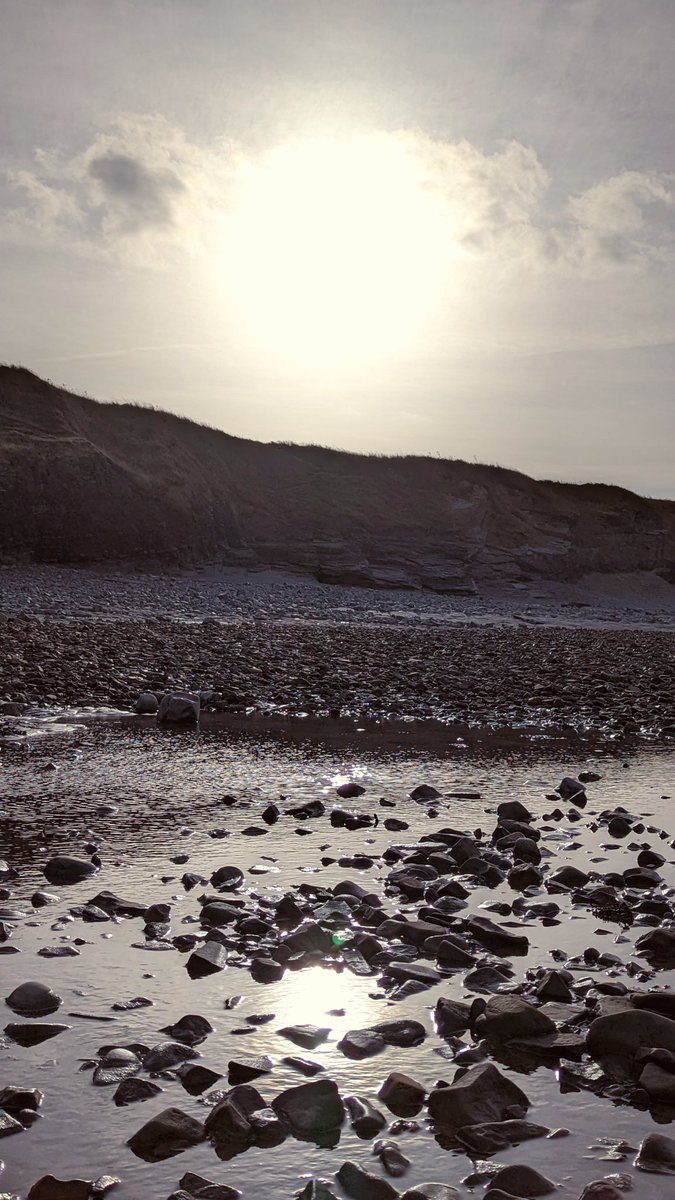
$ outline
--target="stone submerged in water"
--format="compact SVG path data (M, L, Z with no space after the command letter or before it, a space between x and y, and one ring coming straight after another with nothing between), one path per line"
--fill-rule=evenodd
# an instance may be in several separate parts
M660 1048L675 1052L675 1021L645 1009L627 1009L622 1011L599 1017L591 1023L587 1039L587 1048L590 1055L595 1059L612 1056L633 1057L643 1048Z
M48 860L42 871L49 883L62 885L78 883L96 874L100 867L100 861L95 854L90 860L83 860L64 855L58 855Z
M22 1046L30 1046L39 1044L71 1028L71 1025L63 1024L39 1023L34 1024L10 1023L4 1027L4 1032L8 1038Z
M505 1167L498 1171L491 1182L491 1187L515 1196L534 1200L555 1192L556 1186L553 1182L528 1165L514 1164Z
M471 1068L463 1074L458 1074L450 1085L435 1088L429 1095L428 1106L430 1115L437 1124L457 1129L479 1123L501 1121L512 1118L520 1119L529 1108L529 1100L519 1087L504 1075L491 1063L484 1063Z
M449 1185L436 1182L424 1182L407 1189L401 1196L401 1200L454 1200L455 1197L460 1195L459 1190Z
M94 1071L93 1083L98 1086L108 1086L119 1083L123 1080L138 1074L141 1068L141 1061L133 1051L120 1047L114 1047L105 1054Z
M527 1001L517 996L497 996L489 996L484 1012L477 1018L474 1028L477 1035L485 1037L491 1042L500 1043L521 1038L536 1038L556 1033L556 1025L546 1014Z
M15 988L5 999L5 1004L20 1016L39 1017L56 1011L62 1003L62 999L48 986L38 981L29 981Z
M336 1083L330 1079L316 1079L283 1092L272 1101L272 1107L277 1116L297 1134L310 1134L337 1129L343 1124L345 1117L345 1108Z
M162 1111L145 1124L128 1140L127 1144L136 1156L148 1162L158 1162L174 1156L192 1146L199 1144L205 1137L204 1125L179 1109L171 1107Z
M93 1181L86 1181L81 1179L61 1180L51 1175L45 1175L33 1185L28 1194L27 1200L89 1200L92 1191Z
M356 1163L347 1160L340 1168L337 1173L337 1179L347 1195L355 1200L396 1200L399 1196L397 1189L385 1179L366 1171Z
M181 692L171 692L165 694L160 701L157 713L158 722L172 724L198 724L200 717L200 696Z
M675 1139L661 1134L652 1133L647 1135L641 1143L635 1162L635 1166L646 1172L668 1175L675 1175Z

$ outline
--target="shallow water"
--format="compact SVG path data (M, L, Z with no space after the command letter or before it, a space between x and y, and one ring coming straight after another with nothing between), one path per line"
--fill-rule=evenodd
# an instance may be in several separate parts
M78 918L61 926L60 917L104 888L134 899L173 903L172 933L194 932L200 887L186 894L179 880L185 869L206 876L226 862L243 868L247 893L270 899L305 881L328 886L349 877L379 892L390 868L379 862L367 871L320 865L321 856L381 852L389 843L409 845L437 826L491 830L500 800L518 798L539 815L557 806L545 798L563 775L597 769L603 779L589 786L589 805L576 825L564 823L541 837L560 862L620 871L636 858L625 846L608 850L607 828L587 829L594 815L617 804L642 815L648 825L669 830L675 786L675 753L655 748L620 758L616 747L593 750L547 742L513 748L459 745L442 733L413 729L326 732L308 724L262 729L256 735L216 728L171 734L139 721L104 725L69 725L54 739L4 746L0 785L6 816L0 819L0 854L21 870L12 897L27 914L11 940L22 952L0 957L3 997L25 979L40 979L54 987L65 1001L52 1020L68 1022L70 1030L34 1048L4 1043L2 1081L43 1089L42 1119L24 1133L2 1140L2 1190L24 1192L45 1172L67 1177L118 1174L123 1181L113 1194L121 1200L164 1200L188 1169L239 1188L245 1197L291 1197L310 1173L329 1178L349 1158L382 1175L370 1142L360 1141L346 1122L338 1146L329 1150L290 1138L275 1149L255 1149L221 1164L209 1142L156 1165L135 1158L125 1141L153 1115L172 1104L202 1119L208 1111L174 1079L160 1079L163 1093L147 1103L115 1108L111 1088L94 1087L81 1061L93 1058L101 1045L162 1041L161 1027L192 1011L208 1017L215 1030L200 1047L203 1064L227 1074L227 1061L239 1054L269 1054L275 1062L273 1072L254 1083L267 1099L305 1080L279 1060L294 1052L322 1063L343 1094L373 1095L390 1070L406 1071L428 1087L456 1070L440 1053L447 1045L433 1033L431 1011L440 995L466 996L462 972L400 1003L388 1003L374 977L360 979L347 970L317 968L287 973L279 984L261 986L235 965L199 981L188 979L184 954L146 949L139 920L87 925ZM561 1184L560 1197L576 1199L585 1183L617 1170L632 1175L636 1199L655 1200L665 1195L670 1181L633 1170L630 1161L602 1161L607 1149L591 1149L600 1135L626 1139L634 1147L655 1125L652 1115L583 1092L562 1094L553 1068L541 1067L524 1076L507 1067L531 1098L530 1120L571 1131L564 1139L532 1141L497 1155L492 1162L527 1162ZM514 959L514 983L531 967L553 965L552 948L576 952L591 944L631 962L641 926L623 931L556 895L562 911L559 925L526 924L531 949L527 959ZM366 794L343 806L405 819L411 828L392 835L382 827L351 832L331 827L326 819L304 823L310 835L297 836L298 821L285 816L263 838L243 835L271 800L286 808L316 798L340 805L333 788L351 778L365 785ZM396 1139L412 1165L397 1187L433 1179L458 1186L473 1166L466 1154L444 1150L430 1133L422 1110L419 1129ZM335 1048L344 1030L406 1015L423 1021L430 1035L417 1049L388 1048L377 1057L354 1063ZM49 856L61 852L81 854L86 843L100 843L103 868L93 880L71 887L47 886L40 870ZM298 1050L275 1031L286 1024L310 1022L331 1027L330 1039L314 1052ZM407 795L419 783L431 783L442 792L480 792L480 799L441 799L436 819ZM42 946L65 944L75 937L86 939L77 958L47 959L36 956ZM496 890L473 889L468 910L515 895L505 884ZM36 886L58 893L59 903L34 911L28 901ZM111 1004L142 994L154 1006L114 1015ZM675 986L675 971L636 983L637 988ZM251 1014L273 1012L276 1019L241 1035ZM646 832L641 838L675 859L668 841ZM668 886L675 884L672 862L661 870ZM185 866L169 862L179 852L191 856ZM243 999L230 1011L223 1002L237 994ZM379 807L381 796L396 802L393 810ZM222 804L226 794L238 798L235 807ZM407 906L389 898L390 911ZM15 1016L4 1006L4 1025ZM344 1007L344 1017L326 1013Z

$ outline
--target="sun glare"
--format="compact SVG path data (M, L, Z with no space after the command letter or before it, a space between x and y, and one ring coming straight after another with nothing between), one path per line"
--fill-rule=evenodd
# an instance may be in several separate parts
M241 168L235 209L227 224L224 268L228 293L246 329L264 349L312 367L352 366L363 360L396 354L411 344L439 301L445 271L444 230L439 200L425 183L423 167L392 135L365 135L346 138L311 138L286 143Z

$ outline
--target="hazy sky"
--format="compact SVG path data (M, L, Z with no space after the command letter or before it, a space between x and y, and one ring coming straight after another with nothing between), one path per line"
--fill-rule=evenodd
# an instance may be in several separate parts
M550 478L615 481L647 494L675 496L675 1L656 0L0 0L0 357L99 399L139 399L255 439L321 442L350 449L431 453L499 463Z

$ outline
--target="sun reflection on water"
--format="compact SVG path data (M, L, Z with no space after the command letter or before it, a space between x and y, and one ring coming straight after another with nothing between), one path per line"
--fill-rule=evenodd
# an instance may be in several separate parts
M374 978L360 979L347 970L338 970L328 967L317 966L295 971L287 972L275 995L275 1010L280 1026L291 1024L312 1024L331 1028L330 1044L340 1038L346 1029L366 1026L382 1019L380 1003L368 994L377 988Z

